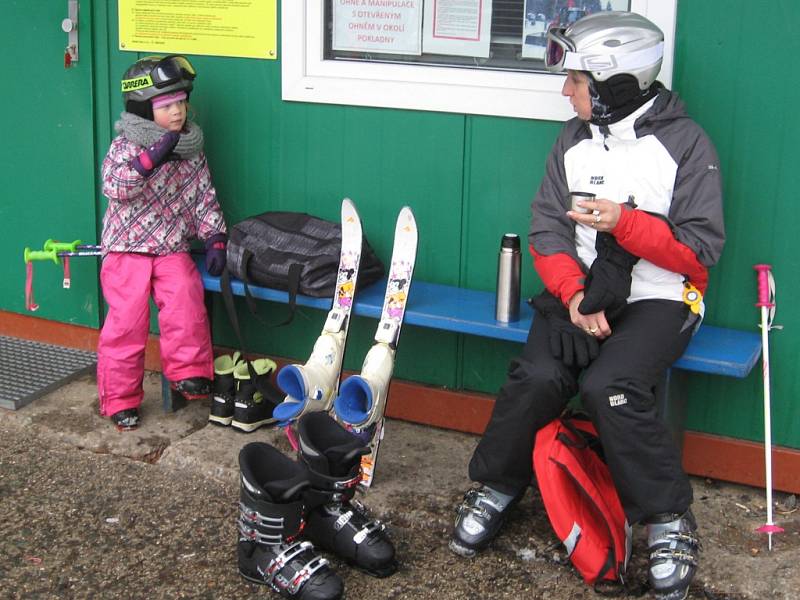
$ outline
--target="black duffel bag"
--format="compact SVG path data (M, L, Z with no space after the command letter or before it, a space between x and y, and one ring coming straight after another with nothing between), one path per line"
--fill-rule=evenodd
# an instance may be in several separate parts
M341 246L341 224L329 221L303 213L293 212L270 211L246 219L234 225L230 230L227 251L227 267L231 274L246 283L288 291L315 297L332 297L335 290ZM363 239L358 282L360 288L383 278L384 267L367 241Z
M243 281L246 300L251 313L258 318L255 302L249 290L249 284L287 291L289 295L289 316L281 322L267 325L277 327L290 323L295 315L297 294L318 297L333 297L337 281L341 244L341 224L329 221L303 213L293 212L270 211L245 219L230 228L227 249L227 263L221 277L221 289L228 315L244 354L245 350L233 301L230 277L234 276ZM384 274L384 267L364 237L357 283L360 288L380 280Z

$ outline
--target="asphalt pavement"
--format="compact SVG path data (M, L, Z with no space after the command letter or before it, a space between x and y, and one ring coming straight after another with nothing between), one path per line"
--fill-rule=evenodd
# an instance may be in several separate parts
M244 582L236 570L237 458L240 447L250 441L266 441L289 455L291 450L281 431L265 428L249 434L207 424L208 405L201 401L170 415L161 412L159 375L146 374L142 428L122 434L98 414L94 377L84 376L16 411L0 411L0 599L137 598L137 599L279 597L263 586ZM456 507L469 483L465 469L478 437L389 419L373 486L360 500L390 527L401 565L398 573L386 579L374 579L328 556L345 583L347 599L482 599L593 598L598 596L576 576L550 528L538 494L532 489L512 514L504 531L487 551L470 560L454 556L447 547ZM774 550L768 551L766 537L754 531L765 519L764 491L695 477L695 509L703 542L700 569L688 597L731 600L794 599L800 597L800 521L793 496L776 493L776 521L787 531L774 537ZM626 598L650 596L644 584L646 561L643 532L637 527Z

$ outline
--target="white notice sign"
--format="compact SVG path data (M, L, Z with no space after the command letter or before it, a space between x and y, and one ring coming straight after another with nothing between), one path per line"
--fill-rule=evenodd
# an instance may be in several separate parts
M426 0L425 5L425 16L423 49L427 53L480 57L488 58L491 32L492 0Z
M421 55L421 24L422 12L420 8L422 0L332 0L333 10L333 29L332 46L333 50L362 52L367 51L379 53Z

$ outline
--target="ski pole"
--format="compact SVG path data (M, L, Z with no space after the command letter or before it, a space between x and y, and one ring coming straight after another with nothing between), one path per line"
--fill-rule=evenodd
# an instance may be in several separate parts
M758 264L753 267L757 271L758 283L758 301L755 305L761 309L761 325L764 390L764 422L765 432L764 436L766 485L767 522L756 531L768 534L768 549L772 551L772 534L784 532L783 528L773 524L772 497L772 456L771 433L770 380L768 333L772 325L775 309L775 286L770 264Z
M74 257L96 257L101 255L101 246L94 244L83 244L81 240L76 240L72 242L59 242L48 238L41 251L32 250L26 246L23 253L23 258L26 265L26 279L25 292L26 310L35 311L40 307L35 303L33 296L33 261L51 260L60 265L63 258L64 275L62 284L64 289L69 289L71 285L69 258Z

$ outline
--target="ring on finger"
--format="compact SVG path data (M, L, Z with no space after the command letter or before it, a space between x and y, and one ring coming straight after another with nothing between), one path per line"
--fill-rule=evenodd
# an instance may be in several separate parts
M588 331L593 334L597 332L599 328L597 327L593 327L595 328L590 328Z
M599 213L595 215L595 218L594 222L596 223L600 223L602 219L602 217Z

